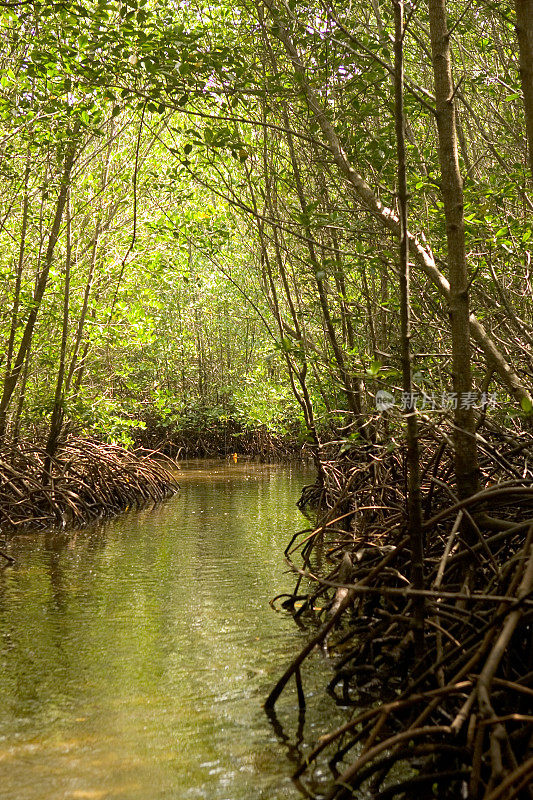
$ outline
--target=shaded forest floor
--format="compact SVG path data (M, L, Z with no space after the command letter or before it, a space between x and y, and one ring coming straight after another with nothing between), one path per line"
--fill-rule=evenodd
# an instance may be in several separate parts
M299 667L315 648L323 648L332 656L333 674L327 690L339 705L352 710L348 722L317 742L314 751L302 758L293 778L305 797L324 797L318 788L319 758L328 756L331 778L327 800L364 796L378 800L397 798L481 798L491 800L532 797L533 769L533 437L527 432L485 427L480 442L482 490L460 503L451 487L453 468L449 435L427 426L421 433L425 550L424 591L416 591L411 587L409 541L406 514L406 470L404 449L361 445L339 456L337 444L323 449L321 480L303 491L302 505L321 509L318 525L296 533L284 554L298 577L294 593L275 599L302 624L317 629L304 649L290 664L266 702L267 711L275 716L274 704L290 679L294 678L301 708L306 700Z

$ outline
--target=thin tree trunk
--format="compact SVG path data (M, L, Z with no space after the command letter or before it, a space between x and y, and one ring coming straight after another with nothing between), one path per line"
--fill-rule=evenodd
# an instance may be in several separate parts
M72 254L71 227L70 198L70 192L66 204L66 247L65 268L63 310L62 331L58 371L48 439L45 449L47 456L43 471L45 479L49 471L51 460L55 454L63 425L64 413L64 382L66 367L66 357L69 321L70 285Z
M320 477L322 477L322 469L319 453L320 443L314 417L314 410L307 386L307 359L305 355L302 366L298 365L285 348L283 353L293 394L302 409L306 426L313 442L315 463ZM256 213L256 221L261 247L261 261L266 274L266 295L277 323L281 342L283 342L285 331L279 300L274 280L264 233L264 225ZM304 353L306 348L306 338L302 330L291 292L288 278L282 255L277 226L273 224L272 229L275 257L289 309L297 340ZM265 183L265 202L272 220L277 219L277 207L274 200L268 158L268 144L265 131L262 151L263 167ZM252 183L249 181L254 211L258 212ZM296 385L297 380L300 390Z
M310 225L304 225L307 246L312 267L314 272L326 334L334 354L340 380L344 389L349 408L357 421L359 430L364 439L367 435L362 423L361 412L361 400L347 370L342 349L339 344L331 316L327 294L324 281L320 276L323 271L313 241L313 235ZM305 215L307 207L300 170L294 147L293 137L290 132L288 115L285 106L283 106L283 116L293 173L302 215Z
M361 412L362 408L361 395L357 382L353 381L346 366L342 349L339 344L331 317L326 288L323 280L320 276L322 272L322 265L317 256L311 227L307 223L304 227L306 242L312 267L314 271L326 335L332 348L340 380L343 387L349 409L354 416L358 430L363 439L368 438L368 432L364 426ZM285 131L297 193L302 215L306 214L307 207L299 165L294 146L294 142L289 121L289 115L286 104L282 102L281 108ZM274 55L267 37L265 39L274 72L277 76L277 68ZM261 9L260 18L264 29L264 21Z
M94 280L98 250L102 228L108 226L113 216L113 212L102 226L103 210L103 198L96 219L94 235L90 247L91 254L88 273L81 310L76 328L76 332L68 371L66 377L64 389L65 398L68 396L74 375L76 374L74 394L78 394L83 375L85 360L89 347L89 341L85 347L81 360L79 360L79 353L82 343L89 302ZM103 168L100 194L102 199L108 183L110 160L114 134L113 126L111 124L105 160Z
M520 73L523 92L530 167L531 173L531 179L533 183L533 0L515 0L515 5L517 21L517 34L520 57Z
M96 264L97 251L100 233L100 229L101 221L99 216L96 223L96 227L91 249L91 257L87 279L85 286L82 306L77 324L72 353L70 359L70 363L65 382L65 395L69 392L73 377L79 368L79 353L83 338L84 329L87 315L90 296L92 289Z
M30 172L29 155L28 157L25 173L24 188L24 194L22 216L22 221L17 270L11 316L11 322L10 333L7 347L6 364L6 375L10 373L12 366L12 361L16 332L18 325L18 318L20 302L20 295L24 262L28 217L29 204L28 189L28 184Z
M82 354L76 364L73 375L74 377L71 396L71 399L77 399L81 389L84 374L87 364L87 359L91 344L89 337L84 345ZM95 317L94 308L92 315L93 320ZM67 390L65 387L65 394Z
M19 395L14 416L12 432L13 443L16 447L18 443L20 435L22 413L24 405L26 393L31 357L32 353L28 349L23 369Z
M400 266L399 278L400 290L401 352L402 368L402 387L406 397L413 398L411 340L410 281L408 229L408 201L405 134L403 47L404 37L404 0L393 0L395 21L395 41L394 45L395 59L395 122L398 168L398 201L400 224L400 239L399 244ZM411 581L414 588L424 589L424 551L422 521L420 477L420 460L418 434L418 423L414 403L407 402L405 410L407 437L408 511L411 552ZM424 643L424 601L421 596L414 605L414 626L415 644L418 656L422 656Z
M306 381L307 375L307 363L305 359L300 368L288 352L284 348L283 353L293 394L302 409L307 429L312 439L314 447L315 462L320 476L322 471L319 455L320 443L315 422L313 406L308 390ZM268 285L272 299L270 305L278 326L280 341L283 342L285 330L267 248L264 239L264 234L262 226L258 225L259 234L262 248L262 261L266 274ZM277 229L273 228L276 260L284 288L285 293L292 311L292 317L295 328L297 340L303 350L305 342L293 304L285 268L277 236ZM300 387L299 391L296 385L295 378ZM267 185L267 197L269 197L269 190Z
M5 435L8 407L19 378L26 356L31 347L35 325L38 313L46 288L49 274L59 233L70 182L70 177L76 154L76 143L72 140L66 149L63 171L55 213L50 232L42 269L38 277L30 310L16 357L13 366L5 375L2 394L0 401L0 438Z
M474 404L471 400L472 384L470 330L469 283L465 245L465 235L463 189L458 156L454 104L454 88L452 76L450 38L447 25L446 0L429 0L429 16L436 103L442 190L447 233L448 264L450 288L449 300L452 346L453 389L456 394L456 404L454 418L455 473L459 498L463 498L477 492L479 487L479 470L475 429Z

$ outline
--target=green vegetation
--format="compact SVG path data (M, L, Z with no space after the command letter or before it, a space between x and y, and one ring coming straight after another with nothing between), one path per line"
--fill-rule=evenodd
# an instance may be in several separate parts
M449 790L460 796L465 769L471 797L494 799L519 795L533 771L527 728L516 734L508 729L487 734L477 725L513 713L509 696L498 712L489 694L507 644L514 664L519 613L510 632L496 604L509 595L524 603L533 587L527 507L531 500L533 333L531 250L533 239L533 0L375 0L345 4L269 0L212 5L201 0L82 0L74 3L3 3L0 8L3 48L0 85L0 335L3 343L0 433L7 451L30 439L44 451L43 484L53 485L53 459L70 436L92 436L128 447L141 444L177 453L245 452L271 456L305 445L316 461L317 487L307 498L344 520L349 536L331 547L332 577L347 585L367 530L358 510L371 508L370 531L377 538L376 514L402 553L395 572L416 591L404 607L388 606L389 617L408 624L389 654L425 676L424 656L470 640L465 620L444 631L440 611L428 624L430 591L448 591L460 605L474 592L492 597L494 616L472 611L476 629L491 631L475 651L479 673L464 713L445 707L441 716L455 725L434 735L468 730L469 764L458 766ZM355 790L355 766L332 790L331 799ZM438 669L437 685L454 697L457 674ZM483 537L511 531L512 538L492 551ZM330 597L335 613L351 608L356 596ZM501 678L525 683L531 663ZM388 584L389 555L382 568L368 572ZM319 532L344 533L331 515ZM495 481L507 485L501 496L486 488ZM455 535L464 550L450 556ZM303 552L306 570L313 545Z
M1 276L4 384L0 402L0 428L12 438L51 435L51 447L67 431L82 431L131 446L146 426L176 432L213 425L243 431L261 428L299 441L335 438L351 415L373 412L376 387L396 387L401 373L396 222L387 209L397 206L392 3L373 3L371 11L355 4L349 12L320 6L212 6L196 3L126 2L4 4L1 20L4 47L0 96L2 128ZM454 58L457 62L456 125L464 187L465 248L472 308L494 340L475 329L472 363L475 390L487 389L498 377L526 415L530 411L531 317L528 244L532 230L526 130L511 3L452 5ZM427 9L419 3L409 18L404 50L409 228L420 237L413 250L412 305L415 388L429 392L451 391L451 348L446 319L446 210L442 198Z

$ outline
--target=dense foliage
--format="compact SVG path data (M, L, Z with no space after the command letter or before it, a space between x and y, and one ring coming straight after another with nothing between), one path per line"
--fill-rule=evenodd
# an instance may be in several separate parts
M377 387L395 390L400 374L397 238L385 212L397 206L392 3L352 4L348 10L320 4L210 6L199 3L128 2L40 3L4 6L0 16L5 47L2 62L1 324L5 377L0 419L11 436L45 431L46 425L89 429L113 440L131 441L138 426L150 423L197 426L232 419L245 428L260 425L294 437L303 426L314 443L347 424L345 413L373 412ZM531 183L512 3L449 3L456 82L456 122L464 189L465 234L472 308L516 373L499 391L498 405L510 413L506 392L514 393L522 413L530 412L532 313L530 299ZM410 6L404 49L409 226L434 262L437 274L446 273L446 222L441 191L427 8L420 3ZM436 397L453 390L446 304L436 278L415 268L412 295L415 390ZM474 391L495 391L498 368L479 339L473 353ZM346 164L366 183L372 199L347 179Z
M285 603L294 610L302 575L316 557L315 583L301 608L322 614L320 632L286 672L266 703L272 708L290 676L296 677L300 706L305 703L299 664L356 607L346 639L358 642L338 673L349 705L350 681L378 655L381 693L390 690L384 662L400 665L402 709L424 702L420 718L397 716L395 698L373 726L355 732L339 760L368 733L364 753L335 781L327 798L352 796L365 781L376 797L408 796L416 785L445 797L523 797L533 770L530 705L515 715L516 696L531 698L531 593L533 589L533 524L526 516L532 495L532 421L533 0L375 0L336 5L330 0L246 0L212 5L201 0L82 0L72 3L35 1L0 3L1 59L0 96L0 368L0 436L6 477L12 512L20 511L26 471L33 473L31 518L42 489L55 499L75 452L115 453L115 443L166 446L168 451L276 453L273 443L306 445L316 460L318 479L308 498L330 511L302 542L303 566L295 595ZM396 757L419 770L402 783L379 790ZM72 432L109 442L101 447L70 442ZM55 512L68 522L71 483L61 485L66 506ZM103 498L112 491L91 462ZM423 693L412 700L411 668ZM322 546L326 536L337 536L326 556ZM322 595L329 603L315 610L314 599ZM360 619L371 635L359 637Z

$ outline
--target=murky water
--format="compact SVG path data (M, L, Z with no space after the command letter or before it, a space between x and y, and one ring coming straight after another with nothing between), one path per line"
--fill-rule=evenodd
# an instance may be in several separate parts
M272 596L292 588L294 578L284 573L282 551L294 531L308 525L295 506L301 487L310 477L301 468L206 462L187 465L181 475L182 493L156 509L129 514L96 527L68 535L58 533L18 536L7 545L17 564L0 572L0 798L12 800L184 800L283 800L301 797L290 782L291 763L286 754L305 748L330 726L335 710L323 691L328 668L317 654L313 669L304 673L304 684L309 696L316 690L301 738L295 730L296 700L292 685L279 702L279 716L288 738L284 743L267 720L261 705L272 685L306 638L288 617L274 613L267 603Z

